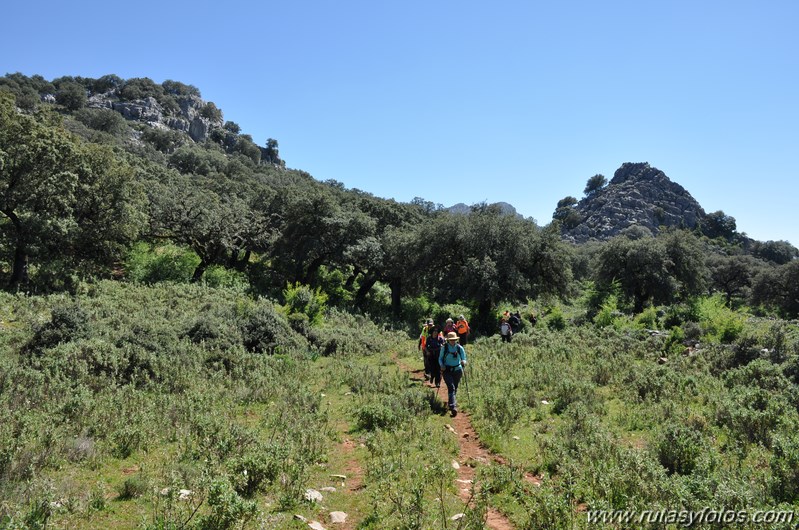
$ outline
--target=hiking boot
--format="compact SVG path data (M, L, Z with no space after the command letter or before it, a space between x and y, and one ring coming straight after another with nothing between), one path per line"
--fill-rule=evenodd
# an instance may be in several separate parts
M456 417L458 413L459 412L455 409L451 409L451 417Z

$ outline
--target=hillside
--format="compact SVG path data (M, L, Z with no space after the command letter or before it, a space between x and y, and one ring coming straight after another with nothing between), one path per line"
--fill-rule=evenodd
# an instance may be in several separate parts
M740 516L743 528L795 528L799 492L799 251L785 242L752 242L737 232L734 220L720 212L705 214L685 190L648 164L624 164L607 186L600 174L584 200L563 200L560 220L542 227L501 203L472 205L465 216L421 199L404 204L285 167L273 138L262 148L193 87L169 80L64 77L51 81L14 74L0 79L0 424L0 530L59 528L173 530L342 528L357 529L663 528L664 519L710 513ZM457 396L460 414L448 416L448 390L424 382L419 337L421 321L443 322L462 314L469 323L466 369ZM522 321L505 341L498 336L499 320L509 311L518 311ZM585 223L584 245L564 241L563 226L576 231Z

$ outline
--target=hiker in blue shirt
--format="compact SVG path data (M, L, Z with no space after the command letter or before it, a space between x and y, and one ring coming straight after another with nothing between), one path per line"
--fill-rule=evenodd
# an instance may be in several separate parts
M458 342L458 335L454 332L447 333L446 342L441 348L439 355L439 363L448 391L448 404L450 412L453 417L457 415L457 408L456 395L458 386L463 374L463 368L466 364L466 354L465 350Z

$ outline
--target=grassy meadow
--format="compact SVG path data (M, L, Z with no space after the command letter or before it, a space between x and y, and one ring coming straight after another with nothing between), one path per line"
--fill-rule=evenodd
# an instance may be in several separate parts
M442 401L406 371L423 367L414 341L404 334L334 309L298 317L286 308L233 287L161 284L150 286L107 281L82 285L75 295L32 296L0 294L0 528L139 528L143 529L306 528L314 520L329 528L483 528L487 506L498 508L518 528L620 528L618 524L588 523L588 509L796 509L799 479L799 329L795 322L754 318L728 310L712 298L689 307L627 317L614 312L585 318L578 307L552 307L505 345L495 336L481 337L467 348L471 362L459 398L484 444L507 464L477 465L478 490L467 508L459 498L451 461L458 455L458 437L444 428L448 421ZM334 510L347 513L345 524L330 523ZM307 500L309 488L321 492L322 500Z

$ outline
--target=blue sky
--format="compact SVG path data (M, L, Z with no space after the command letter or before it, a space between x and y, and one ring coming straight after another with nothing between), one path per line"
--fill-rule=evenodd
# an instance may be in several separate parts
M548 1L388 1L196 2L58 2L46 0L6 4L0 42L0 73L39 74L50 80L61 75L141 77L193 84L260 145L275 137L289 167L305 170L320 180L333 179L379 196L408 201L417 196L442 204L506 201L542 225L549 222L557 201L569 194L580 199L588 177L600 172L609 178L623 162L649 162L687 189L709 213L720 209L737 220L737 230L760 240L787 240L799 246L797 155L799 151L799 3L794 0Z

